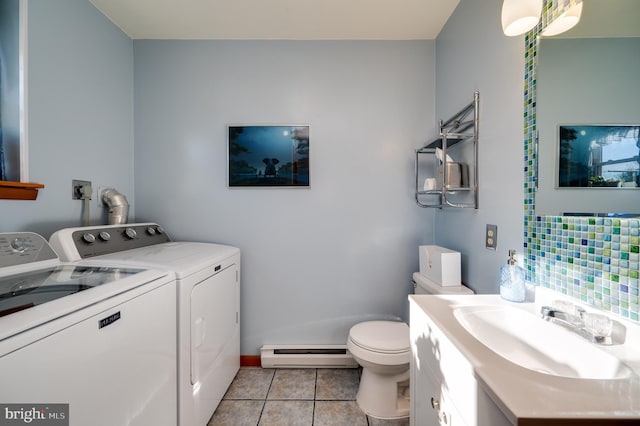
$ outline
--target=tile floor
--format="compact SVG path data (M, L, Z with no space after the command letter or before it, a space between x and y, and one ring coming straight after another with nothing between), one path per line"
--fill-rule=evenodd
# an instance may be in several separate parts
M360 376L360 369L265 369L254 367L243 367L239 371L220 404L210 420L207 426L257 426L277 425L308 426L408 426L408 419L398 420L381 420L369 417L360 410L355 400Z

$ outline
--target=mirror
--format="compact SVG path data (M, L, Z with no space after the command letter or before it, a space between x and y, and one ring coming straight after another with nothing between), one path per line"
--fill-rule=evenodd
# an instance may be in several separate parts
M536 111L538 128L537 175L538 188L535 201L536 215L569 215L640 214L640 181L637 177L640 166L640 135L637 130L640 125L640 85L638 81L640 66L640 0L584 0L581 20L573 29L554 37L542 37L538 38L537 87ZM567 176L580 184L566 185ZM568 155L574 171L568 171ZM578 172L576 168L584 168L585 172Z
M26 67L26 0L2 0L0 4L0 180L15 181L27 181L26 114L26 87L25 83Z

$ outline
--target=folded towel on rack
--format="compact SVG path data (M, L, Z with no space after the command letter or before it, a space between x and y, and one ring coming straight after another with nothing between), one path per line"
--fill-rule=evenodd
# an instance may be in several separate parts
M442 148L436 148L435 153L436 156L440 162L443 162ZM449 162L453 162L452 158L447 154L446 157L446 161Z

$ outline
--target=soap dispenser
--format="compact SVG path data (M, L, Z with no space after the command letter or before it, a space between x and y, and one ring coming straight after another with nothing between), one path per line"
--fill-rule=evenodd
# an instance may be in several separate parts
M524 302L526 295L525 276L524 271L516 262L515 258L516 250L510 248L509 253L509 258L506 265L503 265L500 269L500 296L504 299L515 302Z

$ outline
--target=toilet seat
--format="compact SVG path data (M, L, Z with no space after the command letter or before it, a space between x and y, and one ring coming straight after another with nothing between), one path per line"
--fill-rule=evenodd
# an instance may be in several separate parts
M350 352L358 359L382 365L397 365L408 364L410 360L410 343L409 328L406 323L390 321L367 321L356 325L351 328L347 346Z
M396 354L410 351L410 343L409 328L406 323L402 322L386 321L368 321L357 324L350 329L349 337L353 343L366 350L381 353Z

